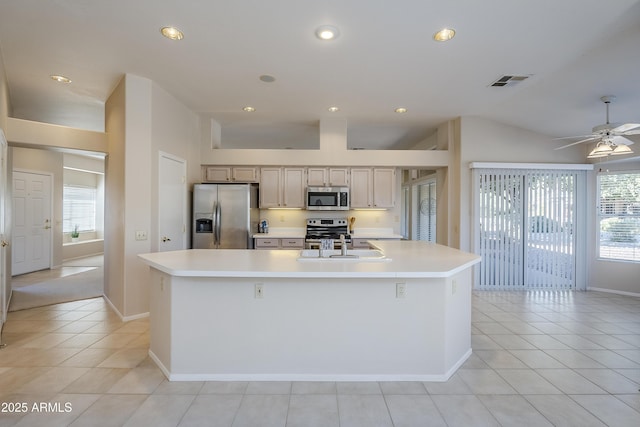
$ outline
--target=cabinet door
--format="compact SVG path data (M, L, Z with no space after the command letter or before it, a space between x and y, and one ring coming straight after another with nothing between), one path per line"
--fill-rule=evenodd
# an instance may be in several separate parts
M328 181L330 186L349 186L349 170L346 168L330 168L328 172L329 177Z
M306 179L305 168L283 168L283 201L282 206L288 208L305 208L305 197Z
M394 206L395 184L395 169L391 168L373 168L373 207L378 208L390 208Z
M205 180L211 182L226 182L231 180L231 167L206 167Z
M327 168L307 168L307 185L314 186L323 186L327 185Z
M351 208L366 208L371 207L372 193L372 172L371 168L351 168L350 204Z
M235 182L241 182L252 183L258 181L258 177L257 168L253 167L234 167L231 172L232 172L232 180Z
M260 208L276 208L281 206L281 168L262 168L260 172Z

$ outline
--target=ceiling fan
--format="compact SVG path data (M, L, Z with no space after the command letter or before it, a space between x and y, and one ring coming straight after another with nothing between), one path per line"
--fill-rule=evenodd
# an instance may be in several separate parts
M628 146L634 143L625 136L640 134L640 123L610 123L609 118L609 106L617 97L610 95L599 98L606 105L606 123L593 127L591 135L586 135L558 138L555 139L563 139L584 138L563 146L556 148L556 150L562 149L579 144L587 142L597 142L596 146L587 157L592 158L605 157L611 155L627 154L633 152Z

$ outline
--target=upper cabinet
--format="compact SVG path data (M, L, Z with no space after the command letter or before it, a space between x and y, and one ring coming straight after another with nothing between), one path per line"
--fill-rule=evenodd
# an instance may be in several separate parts
M219 166L203 166L203 182L211 182L260 183L260 208L306 208L305 192L307 186L329 186L333 187L344 186L350 187L350 208L375 208L382 209L393 208L395 203L396 181L396 169L384 167L295 167Z
M238 166L234 167L218 166L208 166L204 168L204 182L227 182L250 183L259 182L258 168L254 167L250 167Z
M351 168L351 184L350 188L351 208L392 208L394 205L396 177L394 168Z
M312 186L349 186L349 168L314 167L309 167L307 170L307 185Z
M305 208L306 173L306 169L301 167L267 167L261 168L260 177L260 208Z
M373 204L375 208L390 208L394 207L395 202L396 170L393 168L373 168Z

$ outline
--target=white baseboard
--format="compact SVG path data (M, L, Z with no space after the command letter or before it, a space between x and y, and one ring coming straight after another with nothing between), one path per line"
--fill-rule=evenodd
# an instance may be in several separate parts
M248 374L173 374L150 349L148 353L149 357L154 361L169 381L334 381L338 382L351 381L359 382L386 381L415 381L438 382L446 382L472 354L472 349L469 349L451 369L443 375L397 375L361 374L357 375L341 374L334 375L330 374L257 374L259 373Z
M627 296L640 297L640 293L631 292L616 290L609 289L605 288L591 287L587 287L588 292L589 291L595 291L609 293Z
M101 295L108 304L113 311L117 314L121 321L126 322L138 319L149 317L150 313L148 312L138 314L129 316L124 316L115 306L105 294Z

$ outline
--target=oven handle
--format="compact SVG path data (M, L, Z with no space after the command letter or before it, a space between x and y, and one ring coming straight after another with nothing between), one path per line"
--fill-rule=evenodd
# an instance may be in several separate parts
M305 249L320 249L320 242L305 242ZM340 241L338 240L334 240L334 249L341 249L342 245ZM348 245L350 242L350 240L348 240L344 243Z

